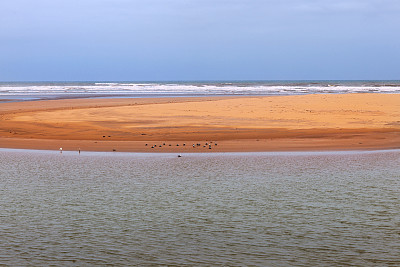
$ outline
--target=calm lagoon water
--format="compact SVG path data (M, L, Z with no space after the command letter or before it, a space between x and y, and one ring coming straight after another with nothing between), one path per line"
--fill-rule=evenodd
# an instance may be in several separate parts
M159 265L204 266L214 265L239 266L400 266L400 151L354 152L254 153L185 154L180 158L173 154L105 153L85 153L17 150L0 149L0 265L20 266L67 265Z

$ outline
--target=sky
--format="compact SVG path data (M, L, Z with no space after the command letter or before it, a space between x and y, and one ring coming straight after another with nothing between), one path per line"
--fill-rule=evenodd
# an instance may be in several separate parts
M141 0L0 0L0 81L169 81L192 80L395 80L400 79L400 0Z

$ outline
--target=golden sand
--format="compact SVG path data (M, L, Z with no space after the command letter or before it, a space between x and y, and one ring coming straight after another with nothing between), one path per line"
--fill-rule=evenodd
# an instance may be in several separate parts
M66 150L74 150L113 151L165 152L256 151L372 149L400 148L400 94L334 94L325 95L246 97L171 98L141 99L82 99L37 101L0 104L0 147L47 149L57 149L62 146ZM193 147L197 142L202 145ZM150 148L157 143L157 148ZM213 142L210 150L209 142Z

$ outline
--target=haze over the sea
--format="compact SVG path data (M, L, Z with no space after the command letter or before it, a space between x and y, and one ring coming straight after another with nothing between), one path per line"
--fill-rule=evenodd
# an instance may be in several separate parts
M328 0L324 1L302 0L279 1L275 0L205 0L201 1L163 0L138 1L116 0L81 0L65 1L43 0L8 0L0 2L0 81L120 81L227 80L399 80L400 58L400 0Z

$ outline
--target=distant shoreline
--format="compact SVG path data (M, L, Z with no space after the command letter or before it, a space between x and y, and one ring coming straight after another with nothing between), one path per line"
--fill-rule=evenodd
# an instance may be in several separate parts
M109 98L151 98L174 97L204 97L227 96L274 96L297 95L320 94L376 93L389 94L400 94L400 80L295 80L237 81L224 80L219 81L128 81L122 82L114 81L102 82L98 81L64 82L0 82L0 99L7 99L11 102L66 99Z
M30 101L0 104L0 147L34 149L57 150L61 147L65 150L100 151L137 152L177 152L181 153L214 152L322 151L400 149L400 94L317 94L311 95L273 96L197 97L153 98L119 98L75 99Z

